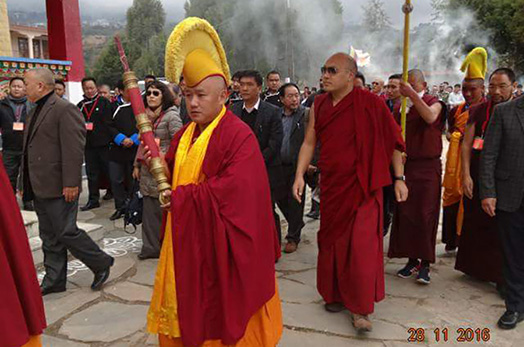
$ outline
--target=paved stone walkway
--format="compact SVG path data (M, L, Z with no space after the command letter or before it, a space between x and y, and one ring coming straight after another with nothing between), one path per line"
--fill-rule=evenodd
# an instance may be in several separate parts
M375 347L398 347L415 345L407 342L410 336L409 329L425 328L424 336L418 330L421 346L458 346L478 344L500 347L524 346L524 324L509 332L498 330L495 326L496 319L504 310L504 305L492 285L473 280L453 270L454 258L445 257L442 243L438 247L438 261L432 268L432 283L428 286L420 286L412 280L403 280L395 276L396 271L403 265L403 261L385 259L387 298L377 305L373 317L374 331L366 335L358 335L351 326L349 313L345 312L336 314L328 313L323 309L323 303L315 288L317 247L316 242L317 221L309 221L304 230L303 240L297 252L283 257L277 265L280 293L283 304L285 331L279 347L352 346ZM45 331L44 346L56 347L107 346L157 346L156 337L146 334L146 317L157 262L153 260L139 261L136 256L140 248L140 230L135 234L129 235L122 230L122 221L110 222L108 218L112 212L112 201L103 203L102 207L91 212L79 213L79 219L83 222L102 225L100 244L117 259L109 280L102 292L92 292L89 288L92 278L92 273L76 261L70 264L68 289L67 293L53 294L44 297L49 328ZM459 328L472 329L474 342L457 342ZM489 342L476 342L475 329L489 329L489 334L483 337ZM448 341L444 342L444 335L440 334L441 342L436 342L434 330L448 328Z

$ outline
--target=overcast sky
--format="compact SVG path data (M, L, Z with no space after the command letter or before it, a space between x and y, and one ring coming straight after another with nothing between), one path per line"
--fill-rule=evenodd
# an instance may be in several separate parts
M97 11L103 10L104 14L108 11L114 11L122 15L128 7L133 3L133 0L79 0L81 11L84 11L92 16ZM362 6L369 0L341 0L344 8L344 16L346 21L356 23L360 22L362 14ZM7 0L8 7L13 10L25 9L23 10L41 11L45 10L45 0ZM405 0L383 0L389 15L394 25L398 27L402 26L403 20L403 15L401 7ZM429 20L431 12L430 0L419 0L415 2L415 9L413 15L413 27L421 22L425 22ZM161 0L166 10L169 20L180 20L184 15L183 5L186 0ZM266 0L257 0L261 2Z

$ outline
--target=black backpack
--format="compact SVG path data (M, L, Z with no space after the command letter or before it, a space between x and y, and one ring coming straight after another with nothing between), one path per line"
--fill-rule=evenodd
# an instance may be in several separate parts
M140 192L138 180L134 180L132 194L130 199L125 208L124 219L124 229L127 233L126 227L130 224L133 225L134 229L133 234L136 230L138 225L142 224L143 204L143 197Z

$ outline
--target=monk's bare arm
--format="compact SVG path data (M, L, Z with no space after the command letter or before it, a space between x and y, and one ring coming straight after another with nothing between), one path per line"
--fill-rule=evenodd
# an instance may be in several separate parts
M399 150L395 150L393 154L392 160L392 164L395 177L404 177L404 172L403 155ZM404 180L395 180L394 184L395 194L397 202L403 202L407 200L408 196L408 189Z
M433 124L438 118L442 110L442 106L440 103L436 103L429 107L417 94L414 95L417 97L413 97L412 101L414 106L418 112L420 116L424 119L425 122L429 124Z
M474 140L475 128L475 124L473 123L467 125L461 149L462 169L462 176L463 192L469 199L473 199L473 183L472 178L470 172L471 154Z
M402 95L408 97L412 101L413 105L425 122L429 124L432 124L437 121L442 110L442 106L440 103L436 103L431 106L427 105L418 94L411 86L411 85L401 80L400 87L400 91Z
M297 169L295 178L295 182L293 186L293 194L296 200L301 201L304 188L305 187L304 176L313 158L315 150L316 144L315 123L314 104L311 108L309 116L309 120L306 132L305 138L300 151L297 165Z

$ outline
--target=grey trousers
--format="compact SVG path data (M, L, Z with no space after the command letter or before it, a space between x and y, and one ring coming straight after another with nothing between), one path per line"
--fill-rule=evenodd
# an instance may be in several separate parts
M85 231L77 227L77 221L78 201L67 203L64 198L43 199L35 196L34 205L38 218L40 237L42 241L42 248L44 255L44 265L46 273L41 286L44 286L59 289L65 289L66 285L67 269L67 251L70 251L73 256L82 262L91 270L95 272L105 269L112 265L114 259L102 251L96 243L89 237Z
M148 196L144 196L143 199L142 232L142 240L143 244L141 254L146 257L159 257L160 253L160 243L159 239L162 222L162 210L158 198Z

